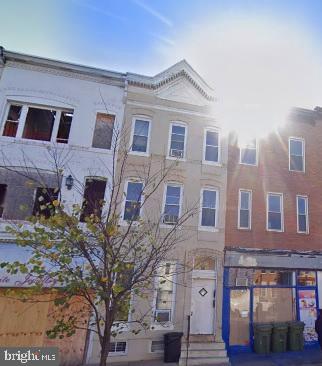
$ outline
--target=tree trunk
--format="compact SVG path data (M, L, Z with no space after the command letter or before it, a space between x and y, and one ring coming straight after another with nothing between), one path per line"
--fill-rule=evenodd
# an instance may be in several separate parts
M101 349L100 357L100 361L99 366L106 366L107 364L107 359L109 351L109 347L110 343L109 339L105 339L105 337L103 337L103 341Z

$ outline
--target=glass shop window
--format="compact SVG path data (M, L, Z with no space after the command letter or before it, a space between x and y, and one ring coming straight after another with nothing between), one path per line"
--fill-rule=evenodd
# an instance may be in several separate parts
M299 271L298 274L297 278L297 282L299 286L316 286L316 272L312 271Z
M286 286L290 286L294 285L293 277L293 271L270 270L255 270L254 275L254 285L266 286L275 286L279 285Z

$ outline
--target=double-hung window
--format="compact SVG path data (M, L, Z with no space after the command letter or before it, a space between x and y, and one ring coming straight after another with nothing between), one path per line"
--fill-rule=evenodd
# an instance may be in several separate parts
M174 225L177 223L180 216L181 210L181 204L182 186L174 184L167 184L165 193L163 217L163 223L166 224L170 225Z
M304 172L305 170L305 147L304 140L301 138L289 138L289 170L291 171L295 171Z
M3 215L5 200L6 195L7 191L7 185L5 184L0 184L0 217L4 216Z
M244 146L240 147L240 164L253 165L257 165L257 144L256 139L254 139L250 141Z
M308 219L308 197L299 195L296 197L297 203L297 232L300 233L307 233L309 232Z
M9 105L8 111L2 132L2 136L43 141L48 141L60 143L68 143L72 120L73 118L73 110L64 110L43 106L33 106L13 103Z
M99 218L101 217L104 201L105 192L106 188L107 181L103 178L99 179L91 178L86 178L85 188L81 214L80 219L81 223L85 221L86 217L91 217L89 216L94 215Z
M186 126L176 123L172 123L170 126L170 137L169 156L172 157L182 159L185 157L185 153L186 133Z
M238 210L239 208L238 217L238 228L241 229L251 229L251 214L252 196L252 192L249 190L241 190L243 189L239 190L239 199Z
M219 132L216 130L207 129L205 130L204 145L204 159L203 157L204 162L211 163L218 163L219 161L219 154L220 150L219 143Z
M131 148L131 151L139 153L148 153L149 147L149 141L150 125L150 121L139 118L136 118L134 121L133 132Z
M173 321L173 316L175 301L175 278L176 264L172 262L165 263L158 269L157 274L155 281L156 289L155 298L155 302L154 321L157 323L168 323Z
M92 147L97 148L105 149L109 150L112 146L113 135L114 129L115 115L108 114L104 113L96 113L96 120L94 133L92 143Z
M200 226L204 228L215 228L217 225L217 217L218 195L218 191L213 189L203 189L201 193L201 219Z
M143 190L143 184L144 183L140 182L129 181L127 184L126 189L125 205L124 207L123 220L126 221L134 222L139 220L142 202Z
M279 193L268 193L267 196L267 230L272 231L284 231L283 212L283 195Z

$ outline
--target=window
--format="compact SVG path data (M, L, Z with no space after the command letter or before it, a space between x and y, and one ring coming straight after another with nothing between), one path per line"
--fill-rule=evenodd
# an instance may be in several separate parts
M184 158L185 152L186 127L182 125L174 123L170 125L170 145L169 156L171 157L180 158Z
M218 131L210 130L206 130L205 132L204 161L207 162L218 163L219 161L219 135Z
M131 150L134 152L142 153L146 153L148 152L149 134L149 130L150 122L146 120L139 119L135 119L134 124L132 143Z
M46 141L50 141L51 139L52 132L56 115L56 111L44 109L29 107L23 131L22 138L36 140Z
M114 354L126 354L127 342L121 341L123 342L111 342L109 347L109 353Z
M52 205L53 201L58 199L59 191L57 188L45 188L39 187L36 189L35 196L34 205L32 214L35 216L43 216L46 218L48 218L53 215L55 211L55 207Z
M86 178L84 193L84 197L82 207L82 212L80 218L80 222L84 222L86 217L88 217L92 214L98 216L96 217L101 217L102 209L104 201L105 192L106 186L106 180L104 179Z
M257 165L257 148L256 139L254 139L242 147L240 147L240 162L241 164L252 165Z
M267 230L276 231L282 231L284 230L283 225L283 209L282 194L269 193L267 196Z
M125 205L124 209L123 220L128 221L138 221L140 216L140 212L142 200L143 190L143 183L141 182L129 182L127 183L126 194Z
M297 232L300 233L308 233L309 230L308 225L308 198L305 196L298 196L296 197L297 201Z
M173 225L177 223L180 215L181 209L181 186L179 185L168 184L166 187L165 199L164 208L163 223L166 224Z
M305 168L305 155L304 140L300 138L290 138L289 141L289 170L293 171L297 171L304 172Z
M55 141L59 143L67 143L68 141L73 115L73 111L68 111L47 107L40 107L24 105L10 104L2 135L4 136L43 141Z
M113 115L102 113L97 113L96 117L96 121L93 139L92 143L92 147L97 148L107 149L111 149L113 134L115 116Z
M128 262L127 263L119 263L119 272L115 273L114 281L117 286L118 290L116 291L120 291L123 289L127 289L131 288L131 283L132 283L134 267L133 264ZM131 292L129 292L127 296L125 296L120 304L116 310L115 319L115 323L120 322L128 322L129 318L130 309L131 301Z
M217 209L218 193L216 190L208 189L204 189L200 192L202 192L201 203L202 207L201 208L201 221L200 223L201 227L210 227L215 228L217 223L216 224L217 218Z
M241 229L251 229L251 214L252 196L252 192L248 190L239 190L239 201L238 208L239 206L238 223L238 228Z
M61 113L59 126L56 141L58 143L67 143L69 138L70 131L73 115L73 113L64 111L61 112Z
M297 277L297 281L299 286L316 286L316 272L312 271L299 271Z
M168 262L161 266L158 270L156 281L156 288L155 309L154 320L158 323L165 323L173 321L173 316L175 296L175 271L176 267L175 263Z
M265 286L267 285L272 286L293 286L294 284L294 280L293 271L283 270L271 270L267 271L261 270L256 269L255 271L254 269L254 278L253 276L254 285Z
M6 194L7 190L7 185L3 184L0 184L0 217L4 216L3 215L5 199Z
M22 110L22 106L18 105L10 105L8 113L3 132L3 136L14 137L16 136L17 131L21 113Z
M155 341L151 341L150 352L153 353L163 353L164 351L164 344L163 340L157 340L159 341L153 340Z

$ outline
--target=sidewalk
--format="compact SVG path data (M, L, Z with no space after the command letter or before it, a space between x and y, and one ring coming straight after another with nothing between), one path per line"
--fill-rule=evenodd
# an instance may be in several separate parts
M230 356L230 361L232 366L309 366L313 365L318 366L322 366L322 353L320 349L316 347L306 349L300 352L274 353L267 355L259 355L252 353L245 353L235 354ZM118 363L117 366L177 366L177 363L164 363L161 361L135 361L137 362ZM216 366L215 364L212 366Z

